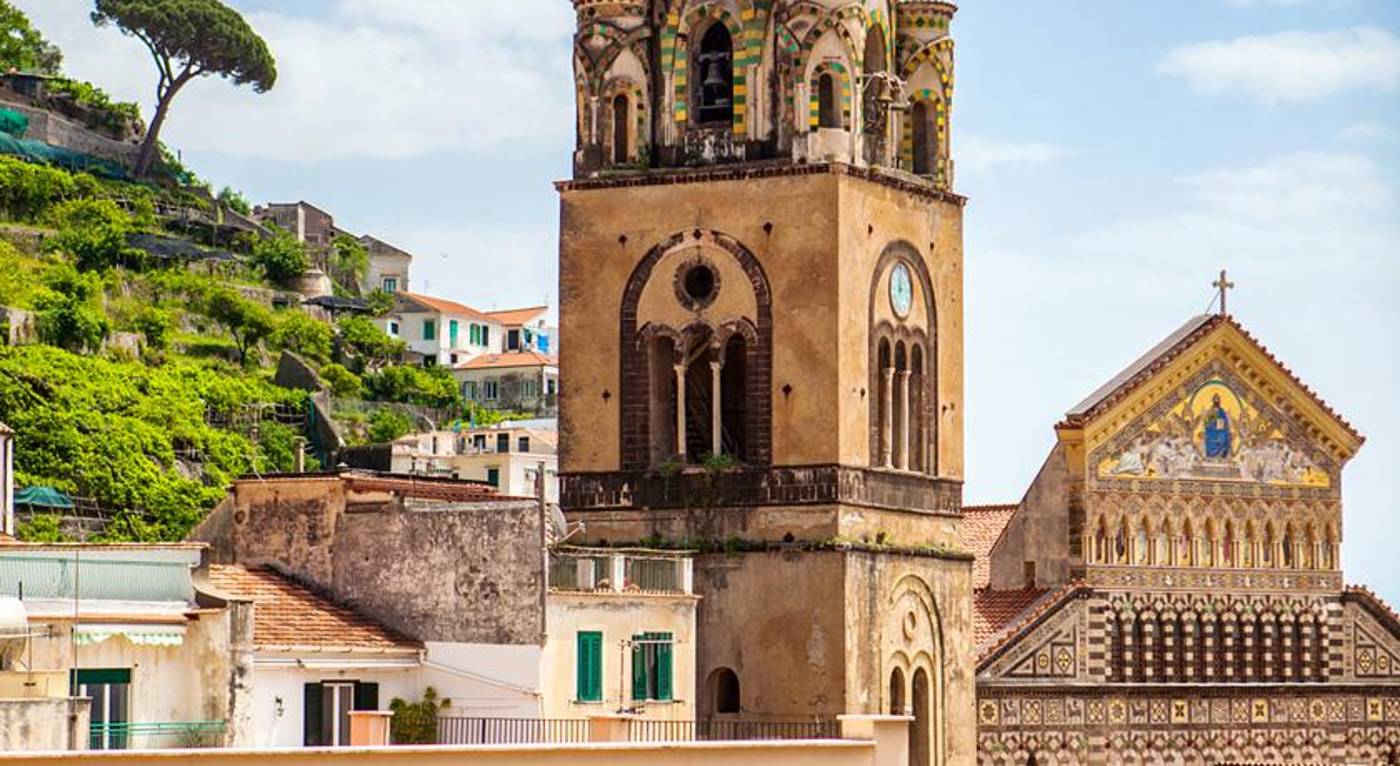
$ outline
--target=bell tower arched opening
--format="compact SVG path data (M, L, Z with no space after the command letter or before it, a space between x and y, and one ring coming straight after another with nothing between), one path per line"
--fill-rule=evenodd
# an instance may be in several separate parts
M695 62L698 66L693 67L697 79L694 96L698 124L729 124L733 118L733 43L730 33L723 23L713 21L705 31L695 56Z

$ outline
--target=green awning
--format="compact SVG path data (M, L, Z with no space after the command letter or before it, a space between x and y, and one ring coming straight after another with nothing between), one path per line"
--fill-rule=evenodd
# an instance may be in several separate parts
M14 504L26 506L69 510L74 508L74 503L68 495L53 488L42 486L34 486L17 490L14 496Z

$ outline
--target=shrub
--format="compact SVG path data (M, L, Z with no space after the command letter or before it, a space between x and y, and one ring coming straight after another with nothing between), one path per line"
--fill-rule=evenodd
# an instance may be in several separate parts
M333 239L334 269L338 280L347 285L351 285L363 280L367 277L370 264L370 257L367 249L361 242L346 234L339 234Z
M240 363L246 365L251 351L275 330L274 318L271 310L261 304L246 298L231 288L222 287L210 290L204 301L203 313L227 331L238 350Z
M0 157L0 211L8 218L19 220L36 220L51 205L58 201L74 197L77 191L74 175L60 170L33 164L9 157Z
M130 217L114 201L103 199L76 199L59 204L50 211L46 217L48 223L59 230L53 241L53 247L74 257L81 270L98 270L120 265L136 268L144 263L144 253L127 245L126 238L133 228Z
M376 369L402 357L406 347L403 342L390 337L370 320L364 317L352 316L340 320L338 327L342 348L359 359L363 368Z
M365 389L371 398L381 401L409 403L433 407L450 407L460 403L460 393L456 382L445 368L425 368L405 365L388 367L363 377Z
M391 408L381 408L376 410L370 418L368 436L371 443L380 443L391 442L414 431L414 424L412 418L407 414L399 410Z
M342 365L332 363L322 367L319 372L319 376L334 396L348 398L357 398L361 395L363 388L360 378Z
M40 339L47 344L72 351L97 350L110 331L110 326L100 306L101 284L96 275L80 273L68 264L57 264L44 275L45 288L34 301L36 310L36 326Z
M252 260L269 281L286 285L303 274L307 268L308 263L304 246L290 234L283 232L275 232L272 236L262 239L253 246Z
M252 208L246 197L239 191L228 186L224 186L217 195L216 200L229 209L244 215L248 215L252 213Z
M133 324L137 332L141 333L148 348L155 349L164 349L168 346L170 333L173 327L173 320L170 312L157 308L148 306L137 312L133 320Z
M450 700L439 701L435 689L430 686L425 689L421 702L410 703L401 698L394 698L389 706L393 714L390 723L392 743L400 745L415 744L437 744L437 718L439 710L448 708Z
M314 319L302 312L296 310L284 313L270 339L273 347L291 351L317 363L324 363L329 359L332 349L332 329L325 323Z
M61 518L56 514L47 513L33 515L29 520L17 523L17 537L25 542L38 543L55 543L67 541L67 537L61 530Z

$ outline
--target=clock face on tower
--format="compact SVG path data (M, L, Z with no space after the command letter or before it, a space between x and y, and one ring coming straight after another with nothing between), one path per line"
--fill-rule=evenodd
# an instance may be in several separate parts
M912 300L912 284L909 269L905 263L897 263L891 271L889 286L891 307L900 320L908 317L911 308Z

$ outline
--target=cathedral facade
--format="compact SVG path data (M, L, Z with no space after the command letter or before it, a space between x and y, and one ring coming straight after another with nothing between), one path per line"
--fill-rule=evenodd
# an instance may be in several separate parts
M1388 763L1400 761L1400 617L1367 590L1344 586L1340 564L1343 467L1362 445L1362 437L1230 317L1219 314L1195 317L1067 414L1056 427L1057 443L1021 503L987 524L980 541L989 563L978 588L978 752L982 763Z
M912 716L910 746L915 764L970 763L975 757L970 557L959 546L962 469L962 198L952 192L949 121L953 92L952 4L884 0L575 0L578 22L574 55L577 114L574 178L561 183L560 294L562 349L560 504L590 543L676 545L696 549L698 711L702 717L786 720L893 711Z

